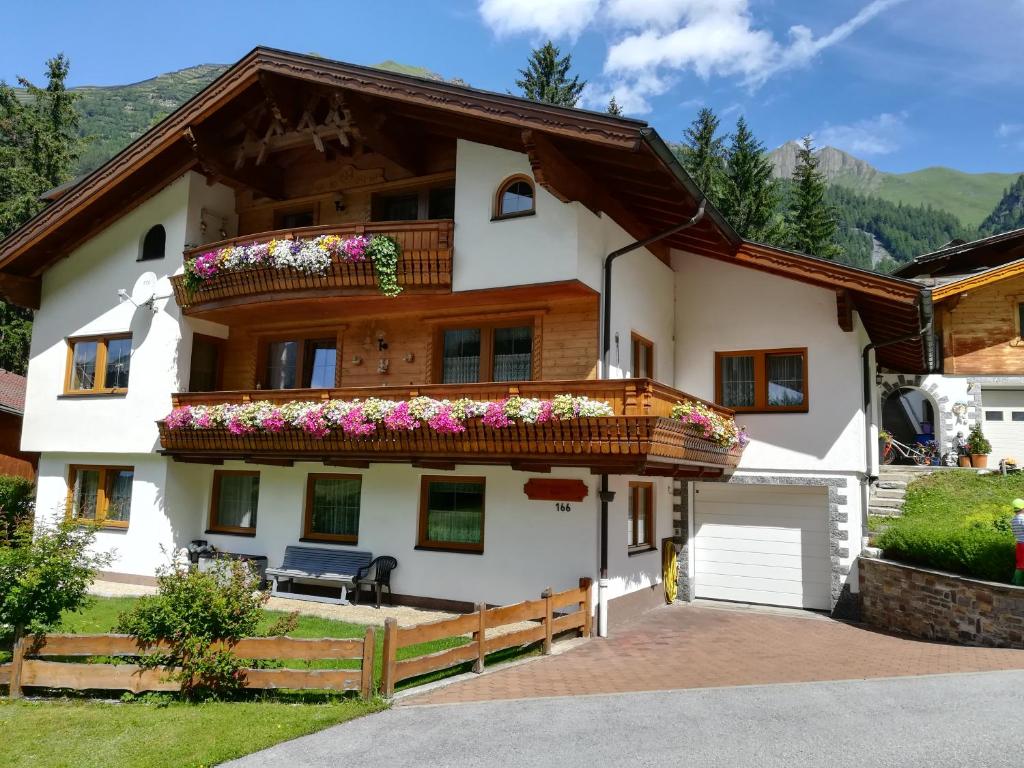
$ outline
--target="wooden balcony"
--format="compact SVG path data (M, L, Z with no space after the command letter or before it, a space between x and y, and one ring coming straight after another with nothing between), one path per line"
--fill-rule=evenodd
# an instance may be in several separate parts
M292 298L372 293L378 289L377 279L371 262L340 262L332 259L330 271L324 275L307 275L295 270L262 267L221 274L206 281L197 289L189 291L184 275L175 275L171 280L176 301L187 315L227 306ZM453 220L433 220L429 221L389 222L355 225L307 227L245 235L184 251L185 259L234 245L314 237L326 234L345 236L382 234L394 237L401 249L397 278L404 291L427 292L450 292L452 275Z
M465 433L439 434L426 427L407 432L380 429L365 437L350 437L338 431L319 439L295 428L272 434L234 435L223 429L199 430L185 429L169 430L164 422L158 422L163 453L182 461L217 463L236 458L255 463L285 464L297 461L318 461L341 466L365 466L377 462L400 462L440 468L457 464L505 464L517 469L543 472L555 467L588 467L597 472L667 476L716 476L736 466L741 452L739 448L727 449L697 433L694 429L669 416L673 406L690 395L645 379L627 379L358 388L198 393L174 394L174 406L272 401L378 398L399 400L417 396L454 400L464 396L479 400L499 400L510 395L550 398L558 394L582 395L610 403L616 415L515 425L499 430L482 424L480 419L467 420ZM725 415L733 415L730 410L712 406Z

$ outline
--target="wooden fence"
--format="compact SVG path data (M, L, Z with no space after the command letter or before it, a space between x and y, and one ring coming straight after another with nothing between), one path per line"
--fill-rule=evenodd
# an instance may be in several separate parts
M142 647L129 635L83 635L49 634L38 638L31 636L22 639L15 645L12 662L0 666L0 684L8 684L11 698L20 698L24 687L34 687L83 690L172 691L180 689L180 683L169 680L164 668L147 668L134 663L87 663L46 660L46 657L137 657L160 651L161 647ZM344 691L357 690L367 699L372 696L374 679L375 628L368 627L363 639L303 639L286 637L244 638L230 648L237 657L249 660L297 659L302 660L361 660L359 669L245 669L245 687L256 689L295 689Z
M577 588L555 593L547 589L539 599L491 608L479 603L476 611L449 619L410 627L399 627L395 619L390 618L385 621L381 690L383 695L391 697L398 682L433 672L473 662L473 672L483 673L486 655L497 651L543 641L543 653L550 654L553 636L576 629L585 637L591 636L591 597L592 583L589 578L581 578ZM466 635L472 633L472 643L425 655L399 661L396 653L403 648L444 638ZM487 630L527 622L540 622L533 626L488 637Z

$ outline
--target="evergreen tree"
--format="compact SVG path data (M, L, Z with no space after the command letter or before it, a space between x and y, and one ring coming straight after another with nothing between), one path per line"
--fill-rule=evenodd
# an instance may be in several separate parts
M717 205L721 212L743 238L767 244L782 244L784 235L784 221L778 212L780 197L779 184L773 177L773 165L763 146L750 130L742 115L737 121L726 156L722 185Z
M1010 188L1005 191L1003 196L993 211L980 225L978 234L982 237L998 234L1024 227L1024 175L1020 175Z
M620 116L624 113L621 108L618 104L614 95L613 94L607 107L607 112L614 116Z
M724 181L726 152L725 147L726 137L717 136L720 120L709 107L701 109L694 121L684 132L684 142L677 149L681 164L699 188L717 208Z
M844 254L836 241L838 226L836 213L826 201L826 181L823 174L818 170L818 159L815 155L811 138L806 136L798 153L797 163L793 176L793 185L788 208L788 246L800 252L829 259L837 259Z
M18 78L25 94L21 100L12 87L0 80L0 239L6 236L41 210L40 196L48 190L69 180L83 143L77 134L79 117L75 107L77 96L66 89L65 84L69 69L68 58L61 54L47 62L47 85L42 89L24 78ZM31 330L31 312L0 302L0 367L19 373L25 373Z
M579 80L579 76L574 75L570 80L571 54L561 55L560 51L550 40L540 48L533 50L526 69L519 70L522 79L516 80L516 84L522 91L523 97L536 101L574 108L586 83Z

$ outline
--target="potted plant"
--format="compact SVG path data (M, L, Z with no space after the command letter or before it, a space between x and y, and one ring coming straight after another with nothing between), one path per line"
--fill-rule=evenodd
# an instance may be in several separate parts
M972 466L976 468L983 468L987 467L988 455L991 451L991 445L984 435L980 423L973 426L970 432L967 442L968 453L970 453Z

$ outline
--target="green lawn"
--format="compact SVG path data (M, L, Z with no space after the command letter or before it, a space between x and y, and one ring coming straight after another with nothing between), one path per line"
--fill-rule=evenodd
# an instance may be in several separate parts
M998 474L980 475L973 472L949 470L935 473L915 481L908 487L903 517L869 521L872 531L882 530L875 541L887 558L992 581L1009 582L1014 570L1014 539L1010 527L1013 498L1024 497L1024 474L1002 476Z
M293 704L277 702L254 702L159 705L139 703L125 704L80 700L9 702L0 698L0 763L11 768L174 768L212 765L382 709L382 702L366 703L351 699L319 704Z

